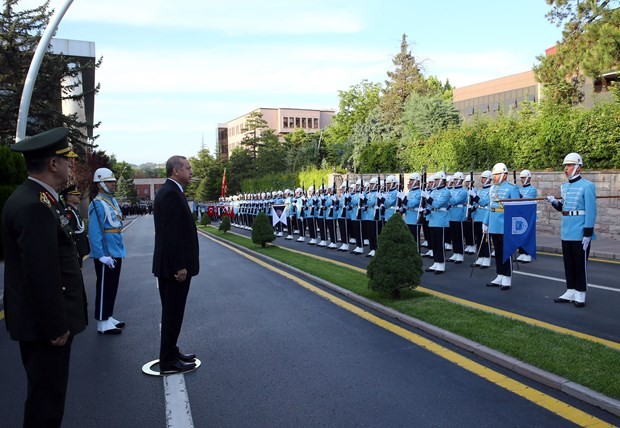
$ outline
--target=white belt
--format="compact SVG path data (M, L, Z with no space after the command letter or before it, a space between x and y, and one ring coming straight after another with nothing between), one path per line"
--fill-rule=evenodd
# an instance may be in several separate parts
M466 205L460 204L458 205L454 205L450 207L452 208L461 208L465 206Z
M433 211L447 211L447 208L433 208Z
M586 214L585 210L570 210L568 211L562 211L562 215L565 216L581 216Z
M483 209L485 210L489 208L486 206L478 206L475 208L479 209Z

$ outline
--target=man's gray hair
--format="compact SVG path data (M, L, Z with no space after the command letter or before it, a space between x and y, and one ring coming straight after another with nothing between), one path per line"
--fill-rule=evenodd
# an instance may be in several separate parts
M175 168L180 169L183 165L183 164L182 160L186 160L187 158L183 156L176 155L169 158L166 163L166 176L170 178L173 174L173 169Z

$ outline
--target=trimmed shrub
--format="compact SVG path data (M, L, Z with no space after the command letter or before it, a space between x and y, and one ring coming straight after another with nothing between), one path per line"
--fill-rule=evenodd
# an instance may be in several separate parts
M419 285L422 274L422 259L418 252L414 238L400 215L393 215L384 226L378 238L378 245L375 256L369 264L367 269L368 285L370 289L389 296L394 299L400 298L400 289L407 288L414 288Z
M200 220L200 224L203 226L205 226L211 224L211 221L207 213L203 213Z
M252 225L252 242L256 244L261 245L264 249L267 243L274 241L276 237L272 226L268 217L264 212L260 212L256 217Z
M218 230L222 231L225 233L231 229L231 224L230 219L228 216L224 216L226 217L223 217L220 223ZM202 216L206 216L208 219L208 216L204 215Z

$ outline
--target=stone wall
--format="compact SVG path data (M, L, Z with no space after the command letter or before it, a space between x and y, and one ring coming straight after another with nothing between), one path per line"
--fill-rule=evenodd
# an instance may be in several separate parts
M599 239L620 240L620 198L599 198L603 196L620 196L620 172L582 172L582 176L595 184L597 189L597 218L595 228L595 232ZM539 197L545 197L550 194L559 197L561 184L567 180L563 172L532 172L531 182L538 190ZM537 232L546 235L560 235L561 215L545 201L539 201L538 206ZM333 174L329 181L331 184L335 178L338 189L346 177L339 174ZM360 175L349 174L349 182L354 182ZM474 172L474 178L478 187L480 172ZM371 179L371 174L364 175L364 181ZM410 174L405 174L405 182L406 184ZM508 179L512 180L512 171ZM519 177L516 182L520 185Z

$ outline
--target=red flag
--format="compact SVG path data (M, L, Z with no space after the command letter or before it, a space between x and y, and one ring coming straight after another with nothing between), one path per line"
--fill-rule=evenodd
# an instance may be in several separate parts
M227 190L226 170L226 168L225 167L222 180L221 191L221 196L224 197L226 196Z

